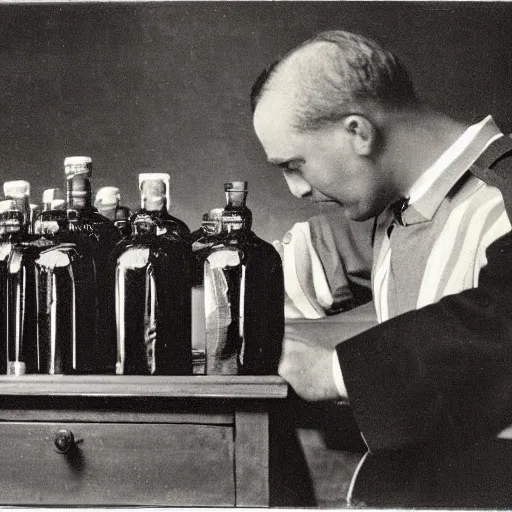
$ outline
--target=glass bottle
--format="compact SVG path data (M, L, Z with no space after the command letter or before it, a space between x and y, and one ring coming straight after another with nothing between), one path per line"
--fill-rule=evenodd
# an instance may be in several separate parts
M39 352L39 368L41 372L49 374L62 374L89 373L95 359L91 358L90 327L96 321L95 272L92 243L89 239L69 230L66 210L53 208L42 212L38 220L37 227L40 237L36 243L40 250L35 262L35 282L37 301L37 336ZM53 200L51 204L62 200Z
M88 238L92 245L95 273L89 288L96 300L95 313L95 320L89 329L90 337L90 362L88 371L92 373L113 372L115 365L115 345L109 337L109 320L113 314L113 302L107 269L110 254L121 237L118 230L111 221L99 213L92 203L92 189L91 185L92 167L92 161L90 157L82 156L66 157L64 164L67 185L67 207L68 229L76 234Z
M33 244L35 237L29 233L29 221L30 185L27 181L18 180L4 183L4 195L13 201L13 209L3 214L4 220L11 234L10 240L12 242L7 260L6 298L5 302L6 312L7 364L7 373L13 375L21 375L27 373L34 373L39 371L39 365L37 339L37 320L34 263L38 250Z
M244 344L240 372L244 374L276 374L280 358L284 333L284 279L281 258L273 245L258 237L252 229L252 212L246 205L248 186L246 181L235 181L225 184L226 204L225 211L230 215L239 214L242 220L241 227L231 235L245 244L243 300L243 315L242 313ZM234 227L240 225L235 222Z
M190 276L190 251L185 243L172 231L174 224L167 224L166 197L166 182L158 175L145 175L140 181L142 209L131 217L133 234L119 243L112 255L111 262L115 293L117 354L116 374L156 375L191 375L190 302L191 287Z
M222 215L221 233L207 235L206 242L213 242L210 246L200 250L204 264L204 280L206 348L206 374L236 374L257 375L276 374L280 356L284 331L284 283L281 259L274 247L256 236L251 230L252 215L245 205L247 188L245 183L242 187L230 187L226 189L228 204Z
M0 202L0 338L1 342L0 359L0 373L6 373L7 369L7 318L6 320L7 311L6 307L7 301L7 265L12 246L21 232L22 220L18 215L15 201L11 200L4 200ZM12 218L14 212L16 221L14 223Z
M131 234L131 226L129 221L130 215L130 211L128 207L120 205L120 192L117 187L107 186L97 190L95 197L95 206L98 210L98 212L113 222L122 237L127 236Z
M46 284L42 286L43 281L41 277L39 261L48 260L47 250L56 243L48 237L41 237L41 216L52 214L51 222L46 222L48 229L55 233L67 219L66 212L62 209L57 216L51 211L42 212L35 219L29 217L27 224L31 228L23 229L24 216L20 209L26 207L30 188L28 182L25 186L25 191L20 190L20 181L4 183L4 193L10 197L19 196L18 201L13 203L14 208L8 212L11 230L17 234L16 242L10 250L7 264L6 315L9 363L6 373L16 375L39 372L48 373L60 373L51 371L44 343L45 339L44 313L42 314L42 297L47 290ZM72 301L59 292L49 296L49 302L55 307L62 300L70 305ZM59 307L59 314L51 320L61 324L65 319ZM56 357L60 358L60 353L57 349ZM48 192L43 199L48 199Z

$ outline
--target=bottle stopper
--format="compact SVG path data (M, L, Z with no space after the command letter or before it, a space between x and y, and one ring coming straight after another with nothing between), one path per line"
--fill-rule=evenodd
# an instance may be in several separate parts
M66 157L64 161L64 166L65 174L67 178L71 178L77 175L86 174L89 178L92 174L92 158L85 156L72 156L70 157Z
M8 181L3 184L3 188L5 197L10 198L24 198L30 196L30 186L29 182L22 180L16 180L14 181Z

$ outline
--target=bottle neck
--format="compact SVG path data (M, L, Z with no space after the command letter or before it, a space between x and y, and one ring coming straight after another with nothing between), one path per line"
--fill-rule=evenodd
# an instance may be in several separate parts
M243 234L246 230L244 219L239 215L234 216L223 217L222 222L222 233L227 234Z
M30 200L28 196L22 197L9 197L15 204L14 209L21 215L22 221L23 226L28 224L30 220Z
M3 213L0 217L0 236L7 238L11 236L21 235L23 231L24 223L24 217L23 213L19 210L11 210Z
M222 231L222 224L221 220L203 220L201 225L202 227L203 232L208 236L212 236L220 234Z
M36 234L35 231L35 226L36 220L40 212L37 208L30 207L29 214L29 221L27 225L27 228L28 234L32 235Z
M79 210L92 209L92 194L90 178L85 174L77 174L73 176L68 176L67 181L67 208L70 209Z
M128 207L124 206L119 206L116 208L115 215L115 220L122 221L129 221L130 215L130 211Z
M132 234L140 236L157 236L157 225L150 216L144 214L140 214L135 217L133 222L132 229Z
M65 210L49 210L41 212L35 223L35 229L34 227L35 234L47 236L51 236L56 234L67 226L68 219Z
M246 204L247 191L225 191L226 199L226 206L229 208L245 208Z
M146 211L151 212L160 212L162 211L167 212L166 203L166 197L156 196L147 196L141 195L141 208Z
M132 233L132 229L130 221L130 212L128 207L123 206L119 206L116 210L114 216L114 225L123 236L129 235Z
M252 226L252 212L246 205L247 191L231 191L226 191L226 197L227 203L224 211L226 216L241 216L244 225L243 229L251 230Z
M113 222L116 218L116 213L118 209L118 202L117 204L113 204L98 206L97 208L99 213Z

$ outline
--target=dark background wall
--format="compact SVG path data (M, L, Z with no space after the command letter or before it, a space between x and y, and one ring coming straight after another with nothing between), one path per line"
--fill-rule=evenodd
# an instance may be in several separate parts
M323 29L342 28L374 37L399 54L410 69L421 96L455 116L469 120L491 113L506 132L512 130L512 3L293 2L112 3L32 5L0 5L0 180L23 178L31 181L35 201L39 201L44 188L64 185L62 162L66 155L87 154L94 161L94 188L115 183L121 188L125 203L134 208L138 202L137 173L154 171L172 174L173 213L196 229L205 210L223 204L222 182L232 179L248 179L250 183L249 204L255 215L255 230L267 240L281 236L292 223L317 213L319 208L292 198L279 172L269 167L253 133L248 93L259 72L276 57L314 33Z

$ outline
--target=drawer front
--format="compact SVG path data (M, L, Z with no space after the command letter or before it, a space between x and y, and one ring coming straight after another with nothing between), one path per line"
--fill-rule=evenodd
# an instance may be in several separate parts
M111 505L184 506L188 505L231 506L235 504L233 428L226 426L187 424L59 423L12 423L0 423L0 504L5 505ZM57 452L54 443L55 436L61 428L72 432L77 443L75 448L64 454Z

